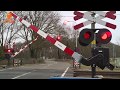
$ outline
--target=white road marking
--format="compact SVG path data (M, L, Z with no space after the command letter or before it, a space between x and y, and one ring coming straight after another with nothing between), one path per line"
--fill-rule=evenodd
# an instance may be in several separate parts
M32 73L30 72L26 73L25 73L21 75L17 76L13 78L10 79L15 79L26 75Z
M16 79L20 77L24 76L31 73L32 72L27 72L29 73L25 73L21 75L11 78L12 79ZM48 64L48 65L43 68L46 68L50 66L54 64ZM58 62L53 63L56 64ZM34 70L32 71L36 71L38 70Z
M3 69L1 70L0 71L5 71L7 69Z
M54 64L48 64L48 65L43 67L44 69L47 68L52 65L57 64L57 62L52 63Z
M63 74L62 73L61 77L64 77L69 68L70 67L67 67Z

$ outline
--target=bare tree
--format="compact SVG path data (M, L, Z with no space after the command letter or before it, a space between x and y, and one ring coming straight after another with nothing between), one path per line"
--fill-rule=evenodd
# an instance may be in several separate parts
M21 16L26 20L32 24L36 26L41 30L54 36L58 35L59 34L63 35L63 34L65 35L64 27L63 29L62 26L58 24L60 20L60 17L58 13L53 11L22 11L21 14L22 15L18 14ZM40 48L47 47L45 48L49 47L49 43L48 45L44 39L40 37L37 42L29 46L30 52L31 52L31 56L32 58L37 57L36 54L37 56L40 51L42 49ZM36 38L37 34L38 33L33 32L35 31L30 30L24 26L23 25L19 33L16 34L27 42L26 43L26 44L29 43L29 40L34 40ZM17 12L16 10L15 14Z
M0 47L2 52L0 53L0 57L4 57L4 52L5 54L4 49L5 49L9 48L5 46L8 46L6 45L11 46L11 42L13 45L14 42L17 38L16 34L17 34L19 30L17 30L16 25L17 27L17 23L15 21L14 23L14 18L11 17L12 22L7 22L8 20L7 15L9 14L5 11L1 11L0 14ZM10 64L10 62L8 59L8 64ZM9 47L12 48L14 47Z

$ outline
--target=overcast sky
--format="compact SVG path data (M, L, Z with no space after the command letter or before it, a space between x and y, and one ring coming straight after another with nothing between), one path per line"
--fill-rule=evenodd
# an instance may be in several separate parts
M109 19L107 18L103 19L103 20L111 23L117 25L117 27L114 31L114 29L111 29L102 25L96 23L95 26L97 28L105 28L109 29L112 33L112 37L111 42L116 44L119 43L120 45L120 11L116 11L118 12L115 14L117 16L115 20ZM85 19L76 20L78 21L74 22L74 18L73 20L74 15L73 12L75 11L59 11L60 13L63 17L61 17L61 23L62 23L67 20L67 21L71 21L67 23L68 26L73 27L75 24L76 23L79 24L77 23L81 23L87 20ZM91 25L88 25L84 27L80 29L79 30L79 31L85 28L91 28ZM84 12L83 10L82 12Z

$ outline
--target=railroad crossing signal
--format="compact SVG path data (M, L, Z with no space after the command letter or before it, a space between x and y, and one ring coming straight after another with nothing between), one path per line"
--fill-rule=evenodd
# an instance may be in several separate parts
M76 15L74 18L75 21L80 19L83 18L87 19L89 20L82 23L78 24L74 26L74 29L77 30L85 26L93 23L97 23L104 26L108 27L112 29L116 29L116 25L113 24L102 20L102 19L107 18L115 20L116 18L117 17L113 14L117 13L114 11L105 12L101 11L90 11L83 13L82 13L78 11L74 11L74 15ZM97 14L100 16L94 17L90 16L93 14Z
M99 46L102 44L106 44L109 43L112 37L112 36L111 32L107 29L103 29L105 28L101 29L85 29L81 30L79 36L78 40L79 44L83 46L87 46L88 45L92 42ZM94 41L94 37L95 35L96 39ZM97 33L94 32L98 31L97 32Z
M14 49L10 48L12 49L5 49L4 52L9 54L13 54L14 53Z
M91 57L89 61L80 54L74 51L63 44L57 40L53 38L47 33L46 33L43 31L39 29L35 26L31 24L25 20L17 16L16 14L12 13L12 16L16 19L17 19L28 28L32 29L32 30L44 38L57 47L63 51L67 54L74 58L75 61L76 59L76 62L79 62L86 65L92 65L94 63L100 62L99 61L97 58L102 57L104 56L101 54L96 55L93 57ZM88 36L89 32L86 37L85 35L85 38L89 39L90 36L89 35ZM26 45L25 47L27 47ZM21 49L20 51L22 51Z

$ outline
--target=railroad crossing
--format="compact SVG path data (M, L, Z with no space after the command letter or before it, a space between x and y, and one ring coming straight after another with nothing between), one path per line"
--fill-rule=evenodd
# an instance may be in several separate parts
M16 56L20 53L30 45L37 40L39 36L40 36L58 48L73 58L73 61L74 59L76 63L81 63L87 66L89 66L94 65L94 64L102 69L104 69L106 67L111 70L115 69L113 65L109 63L109 49L104 48L94 47L93 48L92 56L90 58L86 59L84 56L77 52L73 50L56 39L51 36L50 35L50 34L43 31L39 29L39 28L25 20L24 18L20 17L16 14L12 12L7 12L7 20L4 21L7 22L12 23L9 25L11 25L16 21L18 21L34 32L39 35L33 41L26 45L17 52L16 51L13 55L9 54L11 53L10 48L7 52L9 51L9 53L6 53L6 58L10 59L8 58L12 57L13 58ZM103 19L107 17L108 18L115 20L117 16L113 15L117 12L113 11L104 12L100 11L89 11L85 13L80 13L82 12L75 11L74 13L76 16L74 18L75 21L82 18L88 19L88 21L86 21L77 25L74 26L75 31L76 30L79 30L80 28L88 25L91 24L94 26L96 22L97 23L110 28L112 29L116 29L116 25L113 24L102 20ZM79 39L79 43L84 46L85 46L89 45L92 41L97 42L94 44L101 46L102 44L106 44L110 42L112 35L108 29L102 29L98 28L96 29L95 27L90 29L85 29L80 32ZM95 17L91 16L94 14L98 14L100 16ZM97 34L95 33L97 30ZM95 72L94 70L93 74ZM95 38L94 36L95 34ZM105 58L106 57L108 58Z

